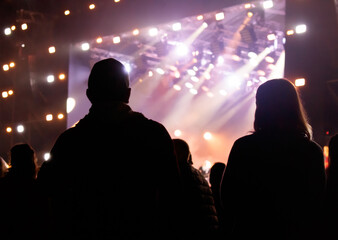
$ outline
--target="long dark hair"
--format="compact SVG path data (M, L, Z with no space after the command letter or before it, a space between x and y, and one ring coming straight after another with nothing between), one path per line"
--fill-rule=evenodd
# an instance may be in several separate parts
M307 117L296 88L288 79L272 79L259 86L256 96L256 108L254 126L255 133L263 132L271 134L275 133L282 134L289 134L302 135L310 139L312 138L312 129L308 122Z

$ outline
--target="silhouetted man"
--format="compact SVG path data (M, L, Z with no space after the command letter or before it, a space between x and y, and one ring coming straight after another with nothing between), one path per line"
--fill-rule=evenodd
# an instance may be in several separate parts
M70 237L78 239L155 239L176 238L178 215L178 200L180 193L179 173L172 142L167 130L160 123L147 119L140 113L134 112L127 104L130 96L129 77L123 65L117 60L110 58L98 62L93 66L88 81L88 87L86 94L92 105L87 115L74 127L67 130L59 136L51 152L51 159L43 164L38 176L38 181L51 202L51 225L53 237L61 239Z

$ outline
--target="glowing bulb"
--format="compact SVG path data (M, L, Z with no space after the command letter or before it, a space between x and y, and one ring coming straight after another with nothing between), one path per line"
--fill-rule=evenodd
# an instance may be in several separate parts
M174 131L174 135L177 137L180 137L182 134L181 130L178 129Z
M2 98L7 98L8 96L8 92L7 91L3 91L2 94Z
M48 75L47 78L47 82L50 83L54 82L55 78L54 79L54 75Z
M150 31L148 32L150 36L154 37L155 36L158 34L158 29L156 28L152 28L148 30Z
M66 77L64 73L60 73L62 74L59 74L59 80L64 80Z
M70 10L65 10L64 12L64 16L65 14L66 16L70 14Z
M195 18L200 21L204 19L203 15L200 15Z
M53 119L53 115L51 114L47 114L46 117L46 121L52 121Z
M295 80L295 86L299 87L300 86L304 86L305 84L305 78L299 78Z
M181 89L182 88L178 85L177 84L173 85L173 87L176 91L180 91Z
M44 156L44 160L47 161L49 160L51 156L49 152L47 153L45 153Z
M113 43L116 44L120 43L121 42L121 38L118 36L117 36L113 38Z
M11 133L12 132L12 128L11 127L7 127L6 130L7 133Z
M64 118L64 114L60 113L57 115L57 118L60 120Z
M95 9L95 4L90 4L89 7L90 11L91 10Z
M16 28L16 26L14 25L13 26L12 24L11 29L13 32Z
M224 19L224 12L220 12L216 14L215 17L216 20L219 21Z
M177 22L178 23L174 23L172 26L173 31L177 31L181 30L181 23Z
M70 98L67 99L66 108L67 113L69 113L74 109L76 105L76 101L75 99L70 97Z
M302 25L297 25L295 29L295 31L297 34L301 34L306 32L307 30L307 26L304 24L300 24Z
M15 67L15 63L14 62L10 62L9 67L11 67L11 68Z
M22 126L21 124L17 126L17 132L21 133L25 131L23 130L25 130L23 124Z
M8 90L8 95L13 95L14 93L14 91L12 90Z
M139 35L140 32L139 29L134 29L132 33L134 36Z
M28 25L25 23L24 22L21 26L22 31L23 30L27 30L28 29Z
M188 54L189 50L189 49L185 44L181 43L177 45L175 51L175 53L179 56L186 56Z
M100 44L100 43L104 42L103 41L102 37L98 37L96 40L96 42Z
M51 48L50 46L48 50L50 54L52 54L56 52L56 48L53 46L51 46Z
M89 43L82 43L81 46L82 51L87 51L91 48L90 47Z
M9 65L8 64L4 64L3 66L3 70L6 71L10 70L9 69Z
M209 132L205 132L203 136L205 140L211 140L212 138L212 134Z
M4 34L8 36L9 35L12 33L12 30L8 27L4 29Z
M272 0L267 0L263 2L263 8L266 9L272 8L274 5Z

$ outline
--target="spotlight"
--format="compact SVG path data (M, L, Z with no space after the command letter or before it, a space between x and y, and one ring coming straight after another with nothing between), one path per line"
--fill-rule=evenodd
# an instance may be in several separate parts
M121 38L118 36L117 36L113 38L113 43L116 44L120 43L121 42Z
M22 126L21 124L17 126L17 132L19 133L23 133L25 129L23 125Z
M181 130L178 129L174 131L174 135L177 137L181 136L182 134Z
M82 51L88 51L90 48L90 44L88 43L82 43L81 46Z
M176 91L180 91L181 89L182 88L178 85L177 84L173 85L173 87Z
M52 54L56 52L56 48L53 46L51 46L51 48L50 46L48 50L50 54Z
M8 27L4 29L4 34L8 36L9 35L12 33L12 30Z
M64 118L64 114L60 113L57 115L57 118L60 120Z
M7 127L6 130L7 133L11 133L12 132L12 128L11 127Z
M2 94L2 98L7 98L8 96L8 92L7 91L3 91Z
M276 39L276 35L273 33L271 33L267 35L267 39L270 41L272 41Z
M172 26L173 31L177 31L181 30L181 23L177 22L178 23L174 23Z
M158 29L156 28L152 28L148 30L150 31L148 32L151 37L153 37L157 35L158 33Z
M272 0L265 0L263 3L263 8L266 9L272 8L274 5Z
M300 24L302 25L298 25L295 27L295 31L297 34L301 34L306 32L307 30L307 26L304 24Z
M15 67L15 63L14 62L10 62L9 67L11 68Z
M200 15L195 18L200 21L204 19L203 15Z
M299 78L295 80L295 86L297 87L306 85L305 84L305 78Z
M66 77L64 73L60 73L62 74L59 74L59 80L64 80Z
M215 18L218 22L219 21L224 19L224 12L220 12L215 14Z
M98 37L96 40L97 43L99 44L103 42L103 41L102 37Z
M188 54L189 50L189 48L185 45L186 44L181 43L177 44L177 45L175 49L175 52L177 55L183 57L181 56L186 56Z
M189 91L191 94L196 95L198 94L198 91L195 89L191 88Z
M24 22L21 26L22 31L23 30L27 30L28 29L28 25L25 23Z
M294 30L292 29L288 30L287 30L286 34L289 35L289 36L294 34Z
M50 83L54 82L55 78L54 79L54 75L48 75L47 78L47 82Z
M90 4L89 7L90 11L91 10L95 9L95 4Z
M134 29L132 33L134 36L139 35L140 32L139 29Z
M67 99L66 108L67 113L69 113L75 108L76 104L76 100L73 98L70 97Z
M53 115L51 114L47 114L46 117L46 121L52 121L53 119Z
M10 70L9 69L9 65L8 64L4 64L3 66L3 70L6 71Z
M49 152L48 152L44 154L44 160L47 161L49 160L51 156Z
M70 14L70 10L65 10L64 12L64 16L65 14L66 16Z
M8 90L8 95L13 95L14 93L14 91L12 90Z
M211 140L212 138L212 134L209 132L205 132L203 136L205 140Z
M13 26L12 24L11 29L13 32L16 28L16 26L14 25Z

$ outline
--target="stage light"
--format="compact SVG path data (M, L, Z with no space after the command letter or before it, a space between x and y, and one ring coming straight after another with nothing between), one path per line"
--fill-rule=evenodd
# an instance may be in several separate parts
M66 77L64 73L59 74L59 78L58 76L59 80L64 80Z
M76 105L76 100L73 98L69 97L67 100L66 105L66 109L67 113L73 112L71 111L74 109Z
M50 83L54 82L55 79L54 75L48 75L47 78L47 82Z
M203 22L202 26L204 27L202 28L207 28L208 27L208 23L207 22Z
M200 21L204 19L203 15L200 15L195 18Z
M227 95L227 91L224 90L224 89L220 89L222 90L219 90L220 95L225 96Z
M180 43L176 45L175 52L178 56L182 57L187 55L189 51L189 49L185 44L181 43Z
M52 121L53 119L53 115L51 114L47 114L45 118L46 118L46 121Z
M90 48L90 44L88 43L82 43L81 46L82 51L88 51Z
M254 52L248 52L248 58L249 56L252 60L252 58L257 58L258 55Z
M273 33L271 33L267 35L267 39L270 41L272 41L276 39L276 35Z
M125 71L128 73L132 72L131 71L131 65L129 63L123 62L124 68L125 66Z
M266 9L272 8L274 5L272 0L265 0L263 3L263 8Z
M10 62L9 67L11 68L15 67L15 63L14 62Z
M150 28L148 32L151 37L153 37L157 35L158 33L158 29L156 28L151 28L151 30Z
M8 96L8 92L7 91L3 91L2 94L2 98L7 98Z
M288 30L287 30L286 34L289 35L289 36L294 34L294 30L292 29Z
M8 36L9 35L12 33L12 30L8 27L4 29L4 34Z
M134 29L132 32L132 33L134 36L139 35L140 32L139 29Z
M12 132L12 128L11 127L7 127L6 130L7 133L11 133Z
M47 161L49 160L51 156L49 152L48 152L44 154L44 160Z
M219 21L224 19L224 12L220 12L215 14L215 18L218 22Z
M232 55L231 59L232 57L232 60L239 62L241 59L238 55Z
M274 63L275 60L273 60L275 59L270 56L266 56L265 59L266 62L269 63Z
M180 86L176 84L174 84L173 87L176 91L180 91L181 90L181 86Z
M48 50L50 54L52 54L56 52L56 48L54 46L50 46Z
M297 78L299 79L295 79L295 86L298 87L306 85L305 84L305 78Z
M238 89L239 89L242 82L240 78L238 76L234 75L230 75L226 80L227 85L231 88Z
M8 90L8 95L10 95L10 96L14 94L14 91L12 90Z
M70 10L65 10L64 13L64 15L68 16L70 14Z
M22 126L21 124L17 126L17 132L19 133L23 133L25 129L23 125Z
M4 64L3 66L3 70L6 71L10 70L9 69L9 65L8 64Z
M120 0L114 0L115 4L116 3L120 2Z
M189 82L187 82L186 81L185 86L190 89L193 88L193 84Z
M95 4L90 4L89 7L90 11L91 10L95 9Z
M178 129L174 131L174 135L177 137L180 137L182 134L181 130Z
M113 43L116 44L120 43L121 42L121 38L118 36L114 37L113 38Z
M152 71L148 71L148 77L152 77L153 76L153 72Z
M25 44L21 44L21 47L24 48L25 46Z
M224 56L218 56L217 60L217 64L218 66L223 64L225 61L223 57Z
M198 94L198 91L195 89L191 88L189 91L191 94L196 95Z
M165 71L161 68L156 68L156 72L161 75L164 75Z
M179 71L175 71L174 75L176 79L177 78L180 78L181 75Z
M247 15L250 19L253 15L253 12L249 11L248 13L247 11Z
M196 74L196 72L192 69L188 69L187 71L188 75L193 76L197 75Z
M16 30L16 26L14 25L12 25L11 28L12 31Z
M304 24L299 24L301 25L297 25L295 28L295 32L298 34L301 34L306 32L307 30L307 26Z
M244 3L244 8L246 9L250 9L251 8L251 4L250 3L246 3L245 5Z
M98 37L96 40L97 43L99 44L103 42L103 41L102 37Z
M212 138L212 134L210 132L206 132L203 134L203 138L206 140L211 140Z
M60 120L64 118L64 114L60 113L57 115L57 118Z
M181 30L181 23L177 22L178 23L174 23L172 26L173 31L177 31Z
M28 29L28 25L25 23L24 22L21 26L22 31L23 30L27 30Z
M195 76L192 76L191 79L193 82L199 82L199 78Z

